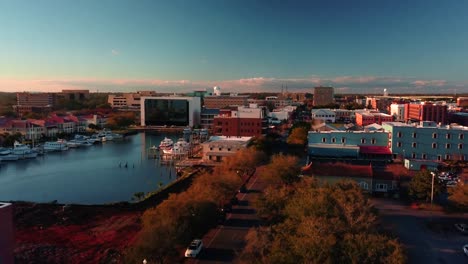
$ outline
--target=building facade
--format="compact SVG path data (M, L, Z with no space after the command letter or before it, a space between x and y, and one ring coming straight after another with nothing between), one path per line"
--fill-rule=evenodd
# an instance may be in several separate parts
M141 126L188 126L192 127L200 125L201 102L200 97L145 97L141 97L140 114L141 112Z
M391 153L389 148L388 150L388 133L383 131L313 131L308 131L308 153L310 157L323 157L354 158L391 158Z
M224 161L227 157L235 155L239 151L246 148L249 143L253 139L250 137L233 137L217 136L213 136L208 140L201 144L203 152L203 160L206 161L216 162L220 162Z
M400 122L404 122L405 120L405 104L400 104L394 103L390 105L390 116L391 114L394 118L394 121Z
M355 113L356 125L361 126L365 126L370 125L376 123L380 125L384 122L389 122L393 121L393 116L376 111L370 110L372 111L366 110L356 110Z
M422 103L417 103L405 104L405 122L414 121L412 122L427 121L432 121L437 123L446 124L447 116L447 105L439 104L435 104L428 102L424 102Z
M62 90L61 94L59 95L61 96L68 100L75 100L80 101L88 99L90 94L89 95L89 90Z
M204 97L204 107L214 109L219 109L231 106L245 106L249 103L247 101L249 97L250 96L238 96L224 95L221 95L217 96L208 96Z
M316 87L314 88L313 105L316 106L321 106L328 105L334 103L334 88L332 87Z
M466 160L468 157L468 148L465 142L468 135L468 127L458 126L440 125L431 121L422 121L421 123L409 124L398 122L389 122L382 125L385 130L389 133L389 146L393 154L394 158L415 159L434 161L455 160Z
M313 119L317 120L321 120L324 122L334 123L336 120L336 116L335 112L329 109L312 109L311 111L311 115Z
M219 115L220 114L220 110L218 109L211 109L203 108L201 111L201 117L200 124L201 122L201 127L207 129L211 132L213 131L213 127L214 117Z
M243 137L249 137L260 136L266 133L268 124L267 121L267 116L265 107L260 107L257 105L253 104L248 107L240 106L235 110L225 111L220 111L220 115L214 117L213 124L213 133L220 136Z

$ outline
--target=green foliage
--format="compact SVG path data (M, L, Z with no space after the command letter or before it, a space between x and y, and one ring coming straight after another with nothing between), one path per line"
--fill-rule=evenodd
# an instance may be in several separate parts
M365 106L356 102L351 102L349 103L348 103L344 105L344 109L350 110L363 109L365 108Z
M419 172L412 178L408 188L408 193L413 199L418 200L423 200L427 202L431 200L432 177L433 177L429 171L425 170ZM442 186L437 177L434 177L434 198L442 192Z
M115 113L110 117L109 117L107 121L106 128L115 129L119 129L126 128L135 123L135 113L133 112L117 112L119 113Z

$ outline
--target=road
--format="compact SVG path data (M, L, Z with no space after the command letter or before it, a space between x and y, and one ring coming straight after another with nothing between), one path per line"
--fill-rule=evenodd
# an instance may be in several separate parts
M449 215L442 212L433 212L414 209L397 201L385 199L373 199L372 201L375 207L378 208L384 227L396 234L405 246L408 257L408 263L423 263L427 264L434 263L441 264L448 263L468 263L468 257L463 254L462 247L464 244L468 244L468 236L460 234L454 227L453 224L463 222L468 223L468 215L459 214L453 215Z
M245 245L245 238L250 228L258 227L259 221L256 215L256 212L252 206L252 203L260 193L266 186L266 183L261 180L258 176L259 168L247 183L247 192L236 194L239 201L238 205L233 206L231 213L227 215L226 220L222 225L218 225L217 228L210 230L203 238L203 242L205 247L197 259L186 259L185 263L233 263L242 251Z

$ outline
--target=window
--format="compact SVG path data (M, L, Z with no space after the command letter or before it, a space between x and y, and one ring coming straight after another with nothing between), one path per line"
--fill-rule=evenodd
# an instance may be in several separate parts
M210 147L210 151L214 150L212 149L214 148Z
M322 138L322 143L326 143L326 138Z
M387 184L376 184L376 191L386 191L387 189Z
M412 145L413 148L416 148L417 147L417 143L415 142L413 142Z
M438 161L441 161L442 159L441 155L438 155L437 158Z
M459 139L462 139L460 140L464 139L464 134L459 134Z
M422 158L423 160L427 159L427 155L426 154L422 154Z
M398 132L397 135L398 138L401 138L402 137L402 133L400 132Z
M446 134L446 139L451 139L451 134L449 133Z
M219 151L223 150L222 149L222 147L219 147Z
M458 149L463 149L463 144L458 144Z
M433 139L436 139L437 137L437 133L433 133L432 136Z
M413 132L412 135L413 138L416 138L416 132Z
M437 143L432 143L432 147L433 149L437 148Z
M371 139L371 144L376 144L376 139L372 138L374 139Z
M445 157L446 160L450 160L450 155L448 154L446 154Z
M346 138L343 137L341 140L341 143L346 143Z
M366 143L366 139L364 138L362 138L361 141L362 144L365 144Z
M446 149L450 149L450 143L447 143L446 145Z
M397 142L397 147L401 147L402 145L402 143L401 142Z
M367 182L361 181L363 182L359 182L359 185L362 189L367 190L368 190L369 187Z
M331 142L332 140L332 143L334 143L336 142L336 138L332 138Z
M415 159L416 158L416 154L414 153L412 153L412 158Z

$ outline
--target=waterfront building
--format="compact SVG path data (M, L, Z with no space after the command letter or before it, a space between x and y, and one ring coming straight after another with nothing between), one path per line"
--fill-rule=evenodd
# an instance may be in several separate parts
M374 123L381 124L383 123L381 122L389 122L393 121L393 116L386 114L373 110L355 110L356 125L361 126L366 126Z
M141 112L141 126L188 126L192 127L200 125L201 102L200 97L149 97L145 96L141 98L140 114Z
M232 106L246 106L248 102L247 101L249 97L250 96L228 95L216 95L214 96L208 96L204 97L204 107L214 109L219 109Z
M391 153L388 147L388 132L382 131L345 131L334 130L330 131L308 131L308 153L311 158L323 157L344 158L344 159L348 158L355 159L359 158L372 159L391 159Z
M388 122L382 124L383 128L389 133L389 145L394 158L415 159L440 162L446 160L466 160L468 156L468 148L464 142L468 136L468 127L461 126L441 125L431 121L422 121L419 123L408 124L399 122Z
M203 161L222 162L227 157L235 155L239 151L246 148L251 141L253 137L240 137L218 136L211 136L208 140L201 144L203 153Z
M316 87L314 88L313 105L316 106L320 106L329 105L333 103L334 103L334 88L332 87Z
M236 137L249 137L260 136L266 133L267 127L267 116L265 107L260 107L257 105L253 104L248 107L240 106L235 110L222 110L219 115L214 117L213 124L213 131L214 135Z
M443 104L436 104L429 102L423 102L419 103L411 103L405 104L405 122L409 122L411 121L415 122L424 121L432 121L437 123L446 124L447 114L447 105Z
M311 111L311 115L313 119L318 120L320 120L324 122L335 123L336 120L336 116L335 112L329 109L312 109Z
M0 263L5 264L14 264L14 237L13 214L13 204L0 202Z
M391 114L394 118L394 121L400 122L404 122L405 120L405 104L392 103L390 106L390 116Z

